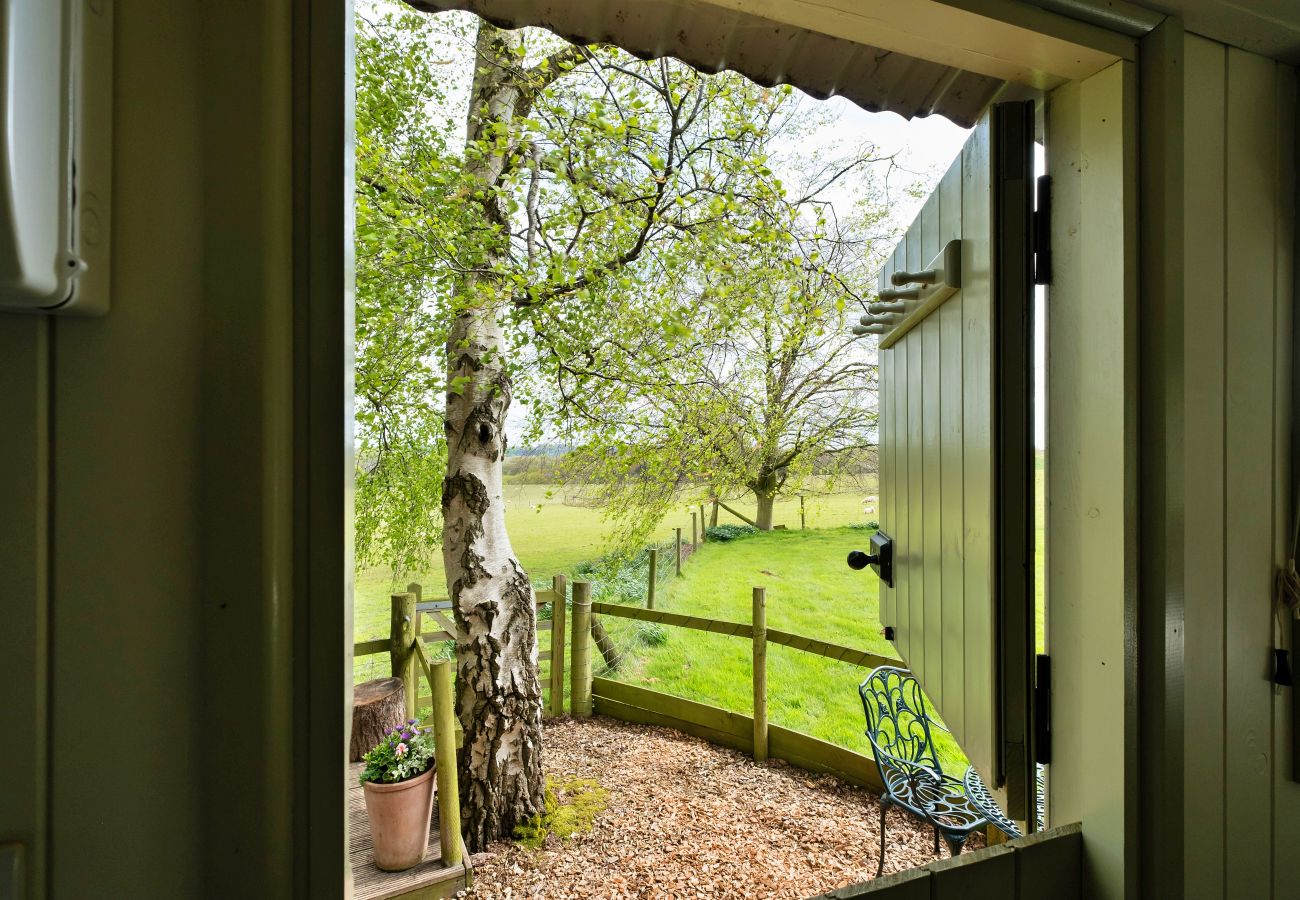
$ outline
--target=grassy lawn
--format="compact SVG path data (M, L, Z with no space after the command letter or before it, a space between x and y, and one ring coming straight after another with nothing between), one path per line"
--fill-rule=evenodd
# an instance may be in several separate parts
M504 491L508 532L517 555L536 583L548 582L554 574L570 574L580 562L598 557L607 550L604 544L609 527L600 510L574 504L562 487L553 485L506 485ZM363 641L388 636L390 607L389 595L412 581L422 584L426 598L447 596L443 569L440 556L428 572L395 580L388 569L376 568L357 573L354 598L354 641ZM806 498L805 517L809 528L865 521L860 492ZM686 540L690 535L690 512L685 507L666 518L653 538L662 541L671 540L675 527L682 527ZM353 671L357 682L385 673L387 663L378 656L357 661ZM799 503L797 497L777 504L775 522L799 528ZM739 502L730 505L751 516L756 512L754 502ZM719 522L737 522L734 517L722 510Z
M729 543L705 543L689 562L681 579L661 576L657 608L740 622L750 621L752 586L766 587L768 626L892 657L896 653L879 633L878 581L872 574L852 571L844 564L847 550L866 547L869 531L847 527L876 517L863 511L864 491L806 498L807 531L800 531L798 498L778 503L775 519L789 528ZM605 625L627 659L616 678L747 714L751 708L751 662L749 641L667 627L664 645L641 640L633 623L605 617ZM855 689L866 673L862 668L769 644L769 715L773 722L858 751L864 751L863 714ZM537 584L560 572L572 576L579 564L604 554L608 525L599 510L567 502L562 488L543 485L507 485L507 524L517 553ZM359 575L356 594L356 640L387 635L390 592L398 588L388 572L377 569ZM1042 646L1043 502L1040 461L1038 501L1039 642ZM689 538L690 512L684 507L664 520L655 538L667 542L679 525ZM944 768L957 775L966 761L954 743L939 734ZM413 579L424 584L426 597L446 595L441 565ZM380 655L356 661L357 680L386 673L387 657ZM736 503L737 509L752 516L754 503ZM723 510L720 522L738 521Z
M844 564L848 549L866 547L867 530L838 527L804 531L772 532L725 544L707 544L694 556L681 579L669 579L655 607L730 621L750 622L753 585L766 587L768 626L892 657L897 654L881 635L878 614L878 581L873 574L853 571ZM616 678L747 714L752 708L750 642L733 637L669 628L667 643L656 647L638 646L627 624L606 621L618 644L632 651ZM769 720L860 752L867 752L862 707L855 688L867 673L862 668L771 644L768 649ZM942 740L941 757L946 769L958 775L967 763L953 742Z

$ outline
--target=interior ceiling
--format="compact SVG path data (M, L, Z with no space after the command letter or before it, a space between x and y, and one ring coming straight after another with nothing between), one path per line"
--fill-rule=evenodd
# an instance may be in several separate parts
M817 99L839 94L870 111L892 111L908 118L939 114L960 125L972 126L994 97L1028 96L1031 89L994 77L858 43L697 0L582 0L405 0L413 7L427 11L467 9L502 27L542 26L578 43L614 43L643 58L675 57L703 71L734 70L763 85L793 84Z

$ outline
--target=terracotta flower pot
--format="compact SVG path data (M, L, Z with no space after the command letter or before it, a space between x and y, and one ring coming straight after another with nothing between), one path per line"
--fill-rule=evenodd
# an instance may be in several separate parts
M413 867L423 860L429 840L431 817L434 794L434 768L432 764L427 771L412 779L392 784L365 782L363 786L368 818L370 823L375 865L384 871L400 871Z

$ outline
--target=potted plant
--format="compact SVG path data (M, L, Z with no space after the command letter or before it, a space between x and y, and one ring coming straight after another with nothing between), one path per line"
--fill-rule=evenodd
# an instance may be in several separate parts
M385 739L365 755L361 780L371 832L376 867L386 871L399 871L413 867L423 860L428 843L434 791L434 743L432 729L419 729L414 718L401 727L387 730Z

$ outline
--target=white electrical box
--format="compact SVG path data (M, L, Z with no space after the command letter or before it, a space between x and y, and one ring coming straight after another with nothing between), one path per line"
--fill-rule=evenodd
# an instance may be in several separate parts
M0 130L0 309L98 315L107 312L109 300L112 77L112 0L0 0L0 121L8 125Z

